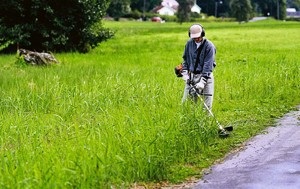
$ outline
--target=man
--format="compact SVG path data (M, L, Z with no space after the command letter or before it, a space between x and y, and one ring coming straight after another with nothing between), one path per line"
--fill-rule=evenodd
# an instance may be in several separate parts
M214 81L213 70L216 65L215 60L216 48L212 42L205 38L205 32L203 27L199 24L195 24L190 27L189 31L189 35L190 39L186 43L183 55L183 72L182 70L183 79L186 83L182 100L183 103L187 98L190 95L195 102L197 102L197 98L198 96L192 88L193 85L197 90L200 93L204 96L204 101L210 110L211 109L213 100L214 88Z

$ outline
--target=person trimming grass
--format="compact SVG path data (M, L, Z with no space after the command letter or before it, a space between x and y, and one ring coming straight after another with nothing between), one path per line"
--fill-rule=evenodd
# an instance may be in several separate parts
M216 49L214 44L209 40L205 38L205 31L201 24L193 24L189 29L189 35L190 39L186 42L185 47L183 54L182 73L182 78L186 83L182 100L182 102L186 101L187 97L190 96L196 103L197 99L197 94L190 89L194 86L204 97L204 101L210 110L212 107L213 98L214 90L214 81L213 70L216 65L215 60Z

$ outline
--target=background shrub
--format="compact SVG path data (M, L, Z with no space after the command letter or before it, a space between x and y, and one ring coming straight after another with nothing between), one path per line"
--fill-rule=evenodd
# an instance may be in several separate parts
M67 0L63 1L57 0L48 1L42 0L23 1L11 0L2 0L0 4L1 13L0 11L0 50L4 50L6 52L15 51L17 47L26 48L39 51L45 50L58 51L75 51L86 52L95 47L101 42L113 36L113 32L102 27L101 20L104 15L110 0L98 0L94 1L90 0Z

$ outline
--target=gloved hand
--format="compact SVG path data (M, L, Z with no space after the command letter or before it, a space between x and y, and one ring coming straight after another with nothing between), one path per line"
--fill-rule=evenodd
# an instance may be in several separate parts
M201 77L200 81L195 85L195 89L196 88L199 90L203 90L207 82L207 79L205 77Z
M189 75L187 70L183 70L182 73L182 78L186 83L189 79Z
M190 79L187 79L186 82L187 85L191 85L192 83Z

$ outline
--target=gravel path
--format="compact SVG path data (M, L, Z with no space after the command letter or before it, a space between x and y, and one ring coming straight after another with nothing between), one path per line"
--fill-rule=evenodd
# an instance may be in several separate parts
M276 127L269 127L264 133L253 138L247 143L243 150L228 156L223 162L212 167L211 172L203 177L201 181L194 185L193 189L300 189L300 105L298 111L294 111L287 114L277 122Z

